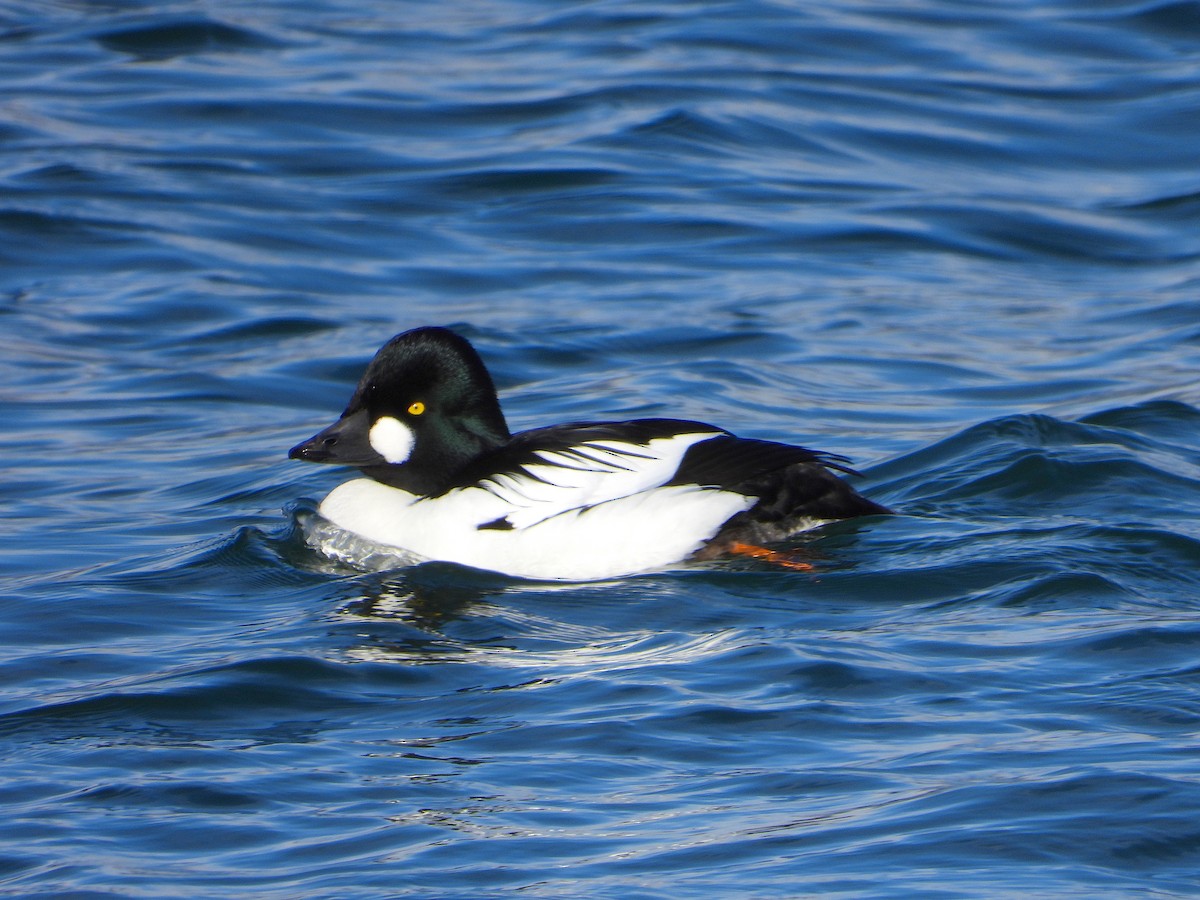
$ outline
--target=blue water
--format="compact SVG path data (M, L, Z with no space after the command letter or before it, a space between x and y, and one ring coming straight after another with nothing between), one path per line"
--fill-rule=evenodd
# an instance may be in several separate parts
M1195 897L1200 885L1200 6L1189 0L1006 2L389 2L385 0L19 0L0 4L0 741L0 895L28 897L453 898ZM732 561L581 587L524 583L444 565L363 571L330 561L305 545L301 524L344 473L285 460L286 450L338 414L370 354L391 334L422 324L455 324L492 365L514 428L571 420L671 414L849 455L866 474L859 487L903 515L831 527L800 542L815 574Z

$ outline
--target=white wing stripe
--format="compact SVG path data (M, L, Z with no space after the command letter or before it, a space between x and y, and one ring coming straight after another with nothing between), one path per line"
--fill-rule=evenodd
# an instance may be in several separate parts
M537 451L535 455L550 464L564 468L595 472L606 471L612 468L609 464L581 452L563 451ZM584 460L602 468L576 465L573 463L584 462Z
M503 516L517 529L526 528L567 511L594 506L664 485L674 476L684 455L692 445L716 436L712 431L652 439L647 445L624 444L616 441L591 441L560 451L537 451L535 455L545 462L526 465L523 472L496 474L480 485L509 507ZM580 458L595 464L597 468L576 465ZM613 459L597 458L594 454L606 454Z

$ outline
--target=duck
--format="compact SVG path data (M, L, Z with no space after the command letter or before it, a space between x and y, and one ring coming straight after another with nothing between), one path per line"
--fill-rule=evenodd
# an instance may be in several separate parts
M413 328L390 339L372 358L338 421L289 450L289 459L357 468L362 476L338 485L321 501L317 512L339 529L421 560L448 562L529 580L586 582L624 577L727 556L751 556L798 570L812 567L770 546L828 521L889 514L890 509L858 493L841 475L857 475L846 457L783 443L739 437L719 427L685 419L645 418L623 421L581 421L510 433L492 378L480 355L467 339L446 327Z

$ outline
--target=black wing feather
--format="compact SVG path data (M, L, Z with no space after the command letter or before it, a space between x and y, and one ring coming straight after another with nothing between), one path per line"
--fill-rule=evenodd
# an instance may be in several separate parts
M890 512L884 507L860 495L834 472L858 476L846 457L776 442L739 438L723 430L697 422L667 419L645 419L610 423L578 422L530 430L514 435L507 444L480 457L459 472L452 487L487 486L489 481L503 475L541 479L527 467L548 465L587 470L590 462L608 469L620 467L620 456L638 457L637 448L657 439L684 434L712 434L689 447L669 485L697 484L758 498L756 505L727 522L715 542L733 540L778 541L808 519L835 519ZM628 450L614 451L582 446L599 440L627 444ZM500 530L514 527L502 517L479 527ZM572 462L549 461L538 453L560 453ZM611 453L616 458L600 460L597 455Z
M713 540L716 547L735 542L765 543L784 539L813 519L827 520L888 513L888 509L859 494L831 470L857 476L845 457L785 444L721 435L694 445L688 450L672 483L694 483L715 487L758 498L758 502L750 509L733 517Z
M815 465L853 475L860 474L848 466L847 458L838 455L814 451L802 447L767 441L738 438L727 434L723 434L693 445L686 454L672 484L692 483L734 490L767 475L800 464Z

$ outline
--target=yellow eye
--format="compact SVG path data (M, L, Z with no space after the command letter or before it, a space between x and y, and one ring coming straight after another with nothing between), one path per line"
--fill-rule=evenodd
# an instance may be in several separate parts
M414 416L421 416L425 411L425 404L420 401L414 401L407 409L408 413Z

